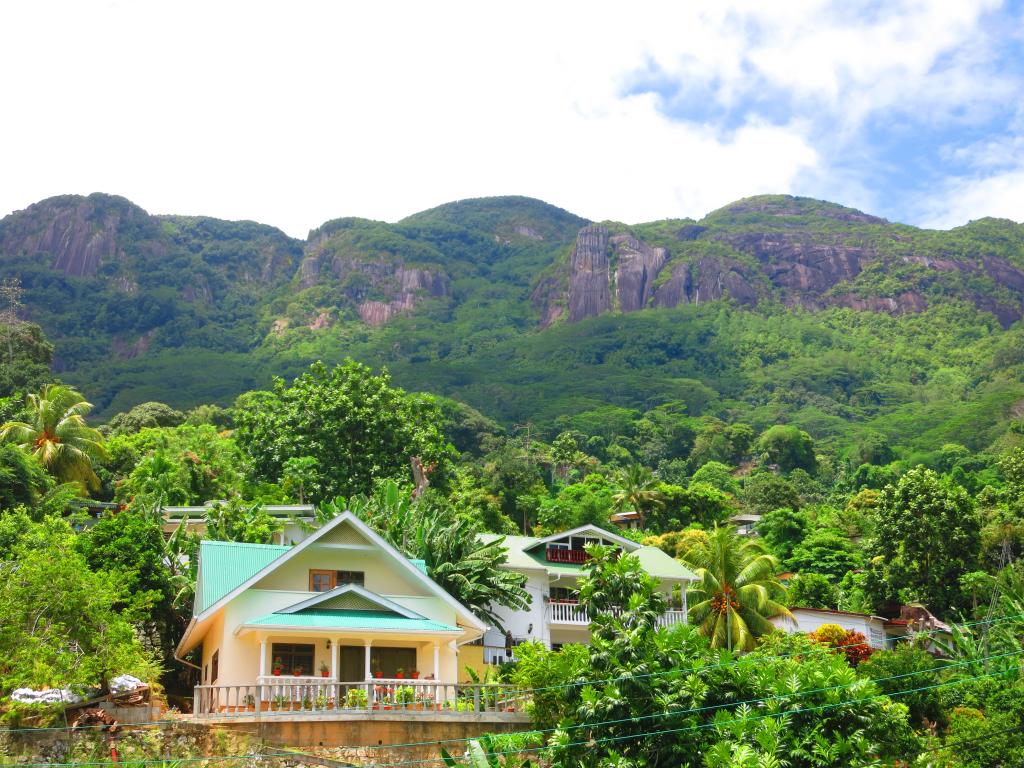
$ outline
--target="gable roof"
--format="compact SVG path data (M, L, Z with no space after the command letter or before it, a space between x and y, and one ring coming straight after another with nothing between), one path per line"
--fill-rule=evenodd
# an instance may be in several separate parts
M199 560L194 606L194 614L199 615L252 576L260 572L292 548L287 546L253 544L234 542L204 540L200 543Z
M346 510L321 527L310 536L293 547L272 547L276 550L284 550L257 571L243 580L236 586L209 603L204 603L202 609L196 608L194 619L202 621L232 599L254 585L264 577L344 524L349 524L374 546L386 554L415 581L425 586L427 590L440 598L455 610L456 614L467 626L480 632L486 631L487 626L468 609L456 600L415 565L402 555L395 548L350 511ZM247 545L266 547L270 545ZM204 566L200 560L200 570Z
M550 576L582 576L589 570L586 564L553 563L546 561L543 551L534 552L540 545L572 535L583 535L593 531L600 533L606 538L628 542L628 553L637 557L644 571L657 578L684 581L697 581L696 575L684 565L656 547L643 545L608 532L595 526L584 526L545 538L509 535L504 537L507 549L505 567L516 570L544 571ZM490 542L502 537L495 534L481 534L481 540Z
M573 536L584 536L588 535L601 538L616 543L630 553L641 546L636 542L612 532L602 529L590 523L570 530L558 533L542 538L534 539L534 543L526 549L532 549Z
M348 584L319 594L288 607L277 610L275 614L295 614L313 609L355 611L374 611L378 613L393 613L408 619L423 619L423 616L392 601L355 584Z

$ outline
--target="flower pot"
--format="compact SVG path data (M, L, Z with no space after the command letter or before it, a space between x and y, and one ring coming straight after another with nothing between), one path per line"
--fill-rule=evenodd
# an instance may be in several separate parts
M403 672L397 672L395 677L397 678L395 679L405 679L405 676Z
M327 678L329 674L329 672L324 670L325 671L321 671L321 675L323 678Z
M415 679L419 679L420 675L419 671L415 671L411 673L411 678L415 680Z
M275 676L280 676L282 672L282 668L273 668L272 673Z

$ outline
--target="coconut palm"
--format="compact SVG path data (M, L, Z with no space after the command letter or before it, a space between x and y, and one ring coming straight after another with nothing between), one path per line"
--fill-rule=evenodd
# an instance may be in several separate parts
M614 512L635 511L640 515L641 528L646 528L646 512L663 507L665 498L659 487L658 480L650 470L638 464L634 464L619 473L616 479L618 490L614 493L612 499Z
M0 441L16 444L33 455L48 472L60 481L78 483L85 490L99 488L99 481L93 469L93 461L105 456L102 434L86 424L85 417L93 407L77 391L65 385L48 384L40 394L31 394L26 398L26 422L7 422L0 429Z
M684 562L694 568L699 580L688 590L690 618L702 634L710 638L713 647L744 650L752 650L757 638L776 630L770 619L781 615L795 621L790 611L780 602L786 590L776 577L779 565L778 560L767 552L760 542L739 536L732 526L716 527L704 537L698 538L683 557Z

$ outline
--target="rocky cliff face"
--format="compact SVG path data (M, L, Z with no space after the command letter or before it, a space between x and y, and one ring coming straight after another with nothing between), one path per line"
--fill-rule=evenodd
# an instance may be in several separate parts
M148 256L166 255L166 244L161 242L159 229L144 210L121 198L105 195L95 194L85 198L70 196L49 199L35 204L8 217L0 230L0 253L42 258L54 269L70 276L94 276L101 265L126 260L126 241L130 241L133 248Z
M725 297L749 306L766 297L815 311L831 306L897 314L922 311L929 305L929 294L960 297L995 315L1006 326L1024 316L1024 269L1001 255L988 252L986 240L1005 246L1008 239L1024 257L1024 228L1007 221L968 226L983 232L973 251L960 242L945 248L939 238L837 205L797 198L769 196L742 201L710 214L703 222L685 225L671 233L659 232L659 240L669 236L674 244L657 248L628 231L615 233L594 224L580 230L574 248L563 266L544 275L536 284L532 298L540 312L542 328L560 319L575 322L616 309L626 313L648 308L719 300ZM886 274L900 275L895 279L882 279Z
M421 299L427 297L441 297L448 294L449 277L438 267L406 266L402 259L389 254L377 254L360 257L352 254L350 250L339 248L335 237L328 233L319 233L307 247L298 272L297 281L300 289L305 290L327 283L340 285L346 298L353 303L361 320L371 326L383 325L398 314L412 311ZM317 328L327 327L321 322Z

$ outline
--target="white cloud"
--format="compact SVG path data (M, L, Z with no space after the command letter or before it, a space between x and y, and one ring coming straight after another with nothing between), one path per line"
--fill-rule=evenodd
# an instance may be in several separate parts
M737 197L764 192L799 192L804 179L828 179L831 153L848 150L862 119L895 105L922 104L937 114L947 105L977 104L1005 86L995 77L987 91L975 87L986 62L964 52L990 2L904 2L883 14L819 1L653 4L527 2L511 4L193 2L80 2L6 4L0 11L0 25L9 32L0 59L5 74L5 119L0 125L0 213L53 194L102 190L125 195L155 213L196 213L264 221L299 236L328 218L352 214L392 220L449 200L491 194L530 194L595 219L649 220L669 216L698 216ZM626 83L651 62L684 86L698 84L723 105L744 106L753 88L771 88L793 100L797 113L771 124L751 113L726 129L669 118L658 95L623 95ZM858 189L860 181L836 179L831 189ZM849 130L845 149L836 137ZM944 75L933 72L942 56Z
M921 226L939 229L947 229L984 217L1006 218L1018 222L1024 222L1024 166L986 176L955 178L945 183L939 193L925 201L921 215Z

